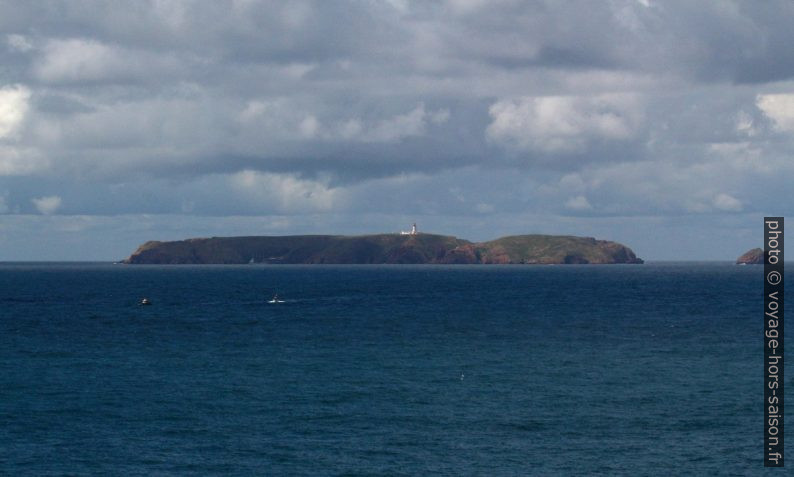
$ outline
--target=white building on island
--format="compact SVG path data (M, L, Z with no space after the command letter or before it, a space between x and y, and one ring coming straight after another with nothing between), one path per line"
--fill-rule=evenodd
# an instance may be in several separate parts
M400 234L403 235L418 235L416 223L414 223L410 232L405 231L401 231Z

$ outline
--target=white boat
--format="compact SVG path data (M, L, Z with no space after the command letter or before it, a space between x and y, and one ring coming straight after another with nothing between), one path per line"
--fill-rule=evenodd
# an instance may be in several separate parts
M284 300L280 300L276 294L273 298L274 299L269 300L268 303L273 304L279 303L283 303L285 302Z

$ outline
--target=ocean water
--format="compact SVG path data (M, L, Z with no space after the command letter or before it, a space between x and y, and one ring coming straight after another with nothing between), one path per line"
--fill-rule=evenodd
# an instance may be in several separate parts
M762 267L712 263L669 263L599 266L135 266L106 264L0 264L0 475L745 475L762 473ZM266 303L276 293L286 302ZM154 305L136 305L145 295Z

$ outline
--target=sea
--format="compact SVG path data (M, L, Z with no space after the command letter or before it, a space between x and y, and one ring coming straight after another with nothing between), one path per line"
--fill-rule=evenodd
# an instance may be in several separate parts
M637 265L490 266L486 265L311 265L167 266L100 263L0 263L0 476L153 475L424 476L623 475L762 475L763 469L763 267L714 262L656 263ZM283 303L268 303L276 294Z

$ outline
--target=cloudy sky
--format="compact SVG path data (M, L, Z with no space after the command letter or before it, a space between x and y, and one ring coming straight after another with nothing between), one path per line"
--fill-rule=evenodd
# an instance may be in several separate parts
M520 233L576 234L621 241L645 259L731 259L761 243L763 215L794 215L794 56L794 2L709 2L637 0L592 2L486 0L410 1L150 1L132 2L0 2L0 260L110 260L124 258L141 242L202 236L325 233L353 234L398 231L417 221L421 230L479 240Z

